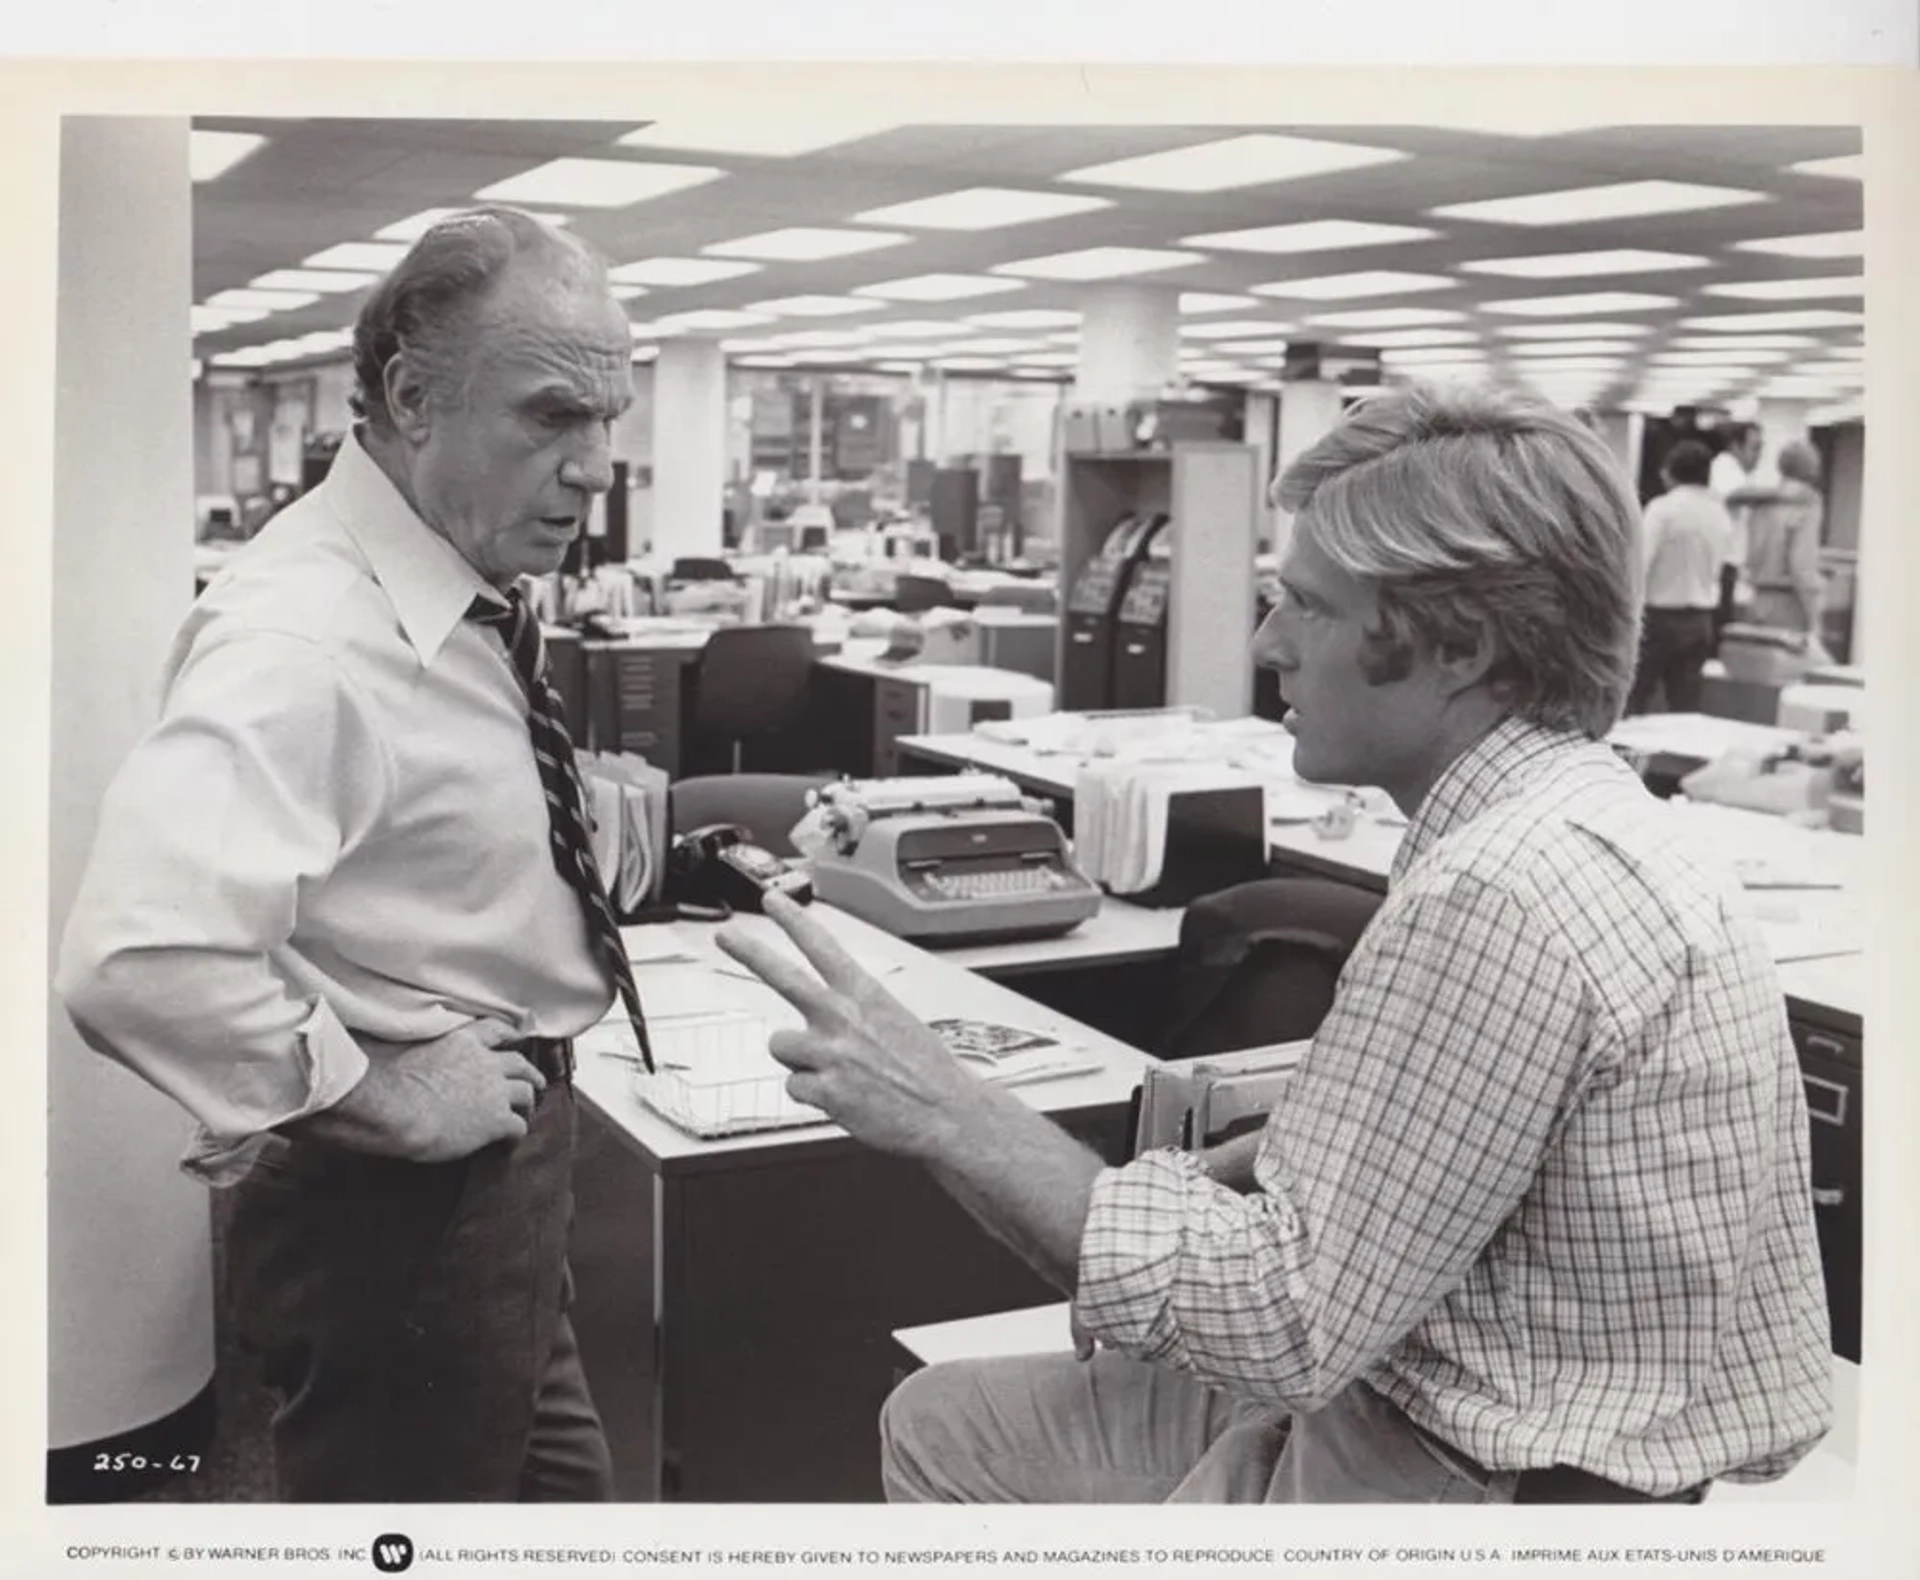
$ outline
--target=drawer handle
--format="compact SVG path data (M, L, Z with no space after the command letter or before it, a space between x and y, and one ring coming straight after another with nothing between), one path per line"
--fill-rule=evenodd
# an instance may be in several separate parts
M1844 1058L1846 1054L1845 1046L1835 1039L1808 1031L1804 1036L1805 1047L1808 1052L1821 1054L1835 1058Z
M1808 1100L1809 1116L1817 1121L1844 1128L1847 1116L1849 1090L1845 1085L1803 1072L1802 1078ZM1815 1098L1830 1098L1831 1107L1822 1106Z
M1816 1186L1812 1191L1813 1204L1817 1207L1836 1207L1844 1205L1846 1200L1846 1191L1844 1187L1821 1188Z

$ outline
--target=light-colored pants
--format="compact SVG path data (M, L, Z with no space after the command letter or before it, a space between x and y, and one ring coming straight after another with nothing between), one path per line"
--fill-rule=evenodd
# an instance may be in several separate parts
M1415 1430L1400 1411L1364 1384L1355 1382L1318 1411L1304 1416L1215 1393L1183 1373L1100 1350L1089 1362L1058 1354L942 1364L911 1374L886 1401L881 1418L883 1477L888 1500L1000 1503L1440 1503L1512 1502L1515 1478L1459 1462Z

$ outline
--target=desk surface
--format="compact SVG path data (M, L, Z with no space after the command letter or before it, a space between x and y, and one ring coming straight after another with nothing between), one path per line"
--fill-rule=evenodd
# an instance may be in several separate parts
M1126 1103L1150 1058L1146 1054L1042 1006L952 960L929 953L821 903L812 910L868 969L880 973L888 988L921 1017L956 1016L995 1021L1046 1034L1100 1058L1103 1067L1097 1072L1036 1082L1013 1088L1042 1111L1063 1112ZM644 1106L631 1090L631 1066L608 1056L582 1053L576 1079L580 1090L654 1170L663 1174L738 1167L802 1151L854 1147L839 1126L825 1124L711 1140L689 1136ZM713 945L713 924L679 922L624 930L643 1002L649 994L649 977L671 968L682 987L697 969L702 1013L760 1008L769 991L743 975ZM694 957L692 965L647 963L670 948ZM743 917L739 925L780 938L775 925L761 917Z

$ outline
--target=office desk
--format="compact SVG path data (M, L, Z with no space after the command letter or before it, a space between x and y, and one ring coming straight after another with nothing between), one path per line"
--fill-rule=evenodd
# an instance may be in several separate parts
M653 1432L637 1434L610 1419L617 1464L636 1436L650 1437L640 1495L698 1501L841 1501L879 1498L876 1417L893 1379L892 1329L1043 1301L1053 1292L953 1202L919 1165L881 1156L829 1124L712 1141L690 1138L642 1106L631 1091L628 1065L584 1055L576 1081L592 1117L642 1170L651 1237ZM1043 1009L1000 985L822 905L814 913L917 1014L973 1016L1046 1032L1100 1056L1100 1072L1019 1087L1025 1098L1117 1162L1126 1154L1125 1113L1148 1056ZM715 975L711 1009L754 1004L765 990L739 978ZM712 928L678 922L673 935L701 954L710 952ZM576 1267L583 1302L605 1299L591 1268ZM662 929L629 929L629 946L642 955ZM632 1310L629 1344L645 1344L645 1310ZM643 999L654 966L635 967ZM582 1218L604 1205L582 1196ZM582 1339L591 1376L597 1361Z
M882 662L877 655L846 651L821 657L815 664L816 713L826 760L853 777L889 776L896 772L896 741L939 724L945 716L953 721L1042 713L1052 709L1052 684L1027 674L987 666Z

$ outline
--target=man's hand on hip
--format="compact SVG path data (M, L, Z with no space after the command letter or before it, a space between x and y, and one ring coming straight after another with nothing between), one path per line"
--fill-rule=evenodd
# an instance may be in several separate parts
M396 1044L360 1039L370 1063L365 1075L340 1102L284 1128L286 1133L356 1150L422 1163L446 1162L465 1157L495 1142L516 1140L525 1135L537 1093L547 1084L544 1076L516 1050L501 1045L524 1035L501 1022L479 1021L425 1042Z

